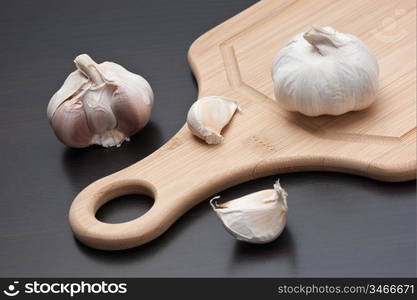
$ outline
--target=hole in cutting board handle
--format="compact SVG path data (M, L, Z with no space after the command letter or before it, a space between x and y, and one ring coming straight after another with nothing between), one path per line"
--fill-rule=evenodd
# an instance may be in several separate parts
M140 194L130 194L126 195L123 195L112 199L107 202L97 209L96 217L99 221L110 224L114 224L126 222L137 218L143 215L151 208L154 203L154 199L148 196Z
M130 174L117 173L101 179L89 185L77 196L71 206L69 216L69 221L72 229L78 240L91 247L104 250L118 250L125 249L140 245L149 241L160 235L163 231L165 226L164 222L169 222L172 215L171 211L167 211L166 207L157 201L157 195L155 187L150 182L140 179L133 179L137 174ZM100 208L108 202L123 195L132 195L136 199L141 196L137 194L155 198L153 205L144 214L129 221L125 221L120 223L105 223L97 219L97 213ZM98 216L103 213L101 211Z
M123 179L125 180L116 181L110 184L104 185L100 192L93 199L95 210L94 217L100 221L109 224L120 224L140 217L148 212L154 204L154 192L151 186L141 181L129 180ZM135 211L132 215L133 207L139 207L141 208L139 212ZM116 207L116 215L111 215ZM123 206L126 209L121 209L122 213L117 213Z

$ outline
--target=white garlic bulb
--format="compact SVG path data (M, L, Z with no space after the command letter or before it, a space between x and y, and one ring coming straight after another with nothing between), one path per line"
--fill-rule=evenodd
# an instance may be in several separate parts
M356 37L350 34L341 33L330 27L313 27L310 31L297 35L282 49L278 53L273 62L272 69L275 97L279 105L289 111L296 111L309 116L316 116L325 114L332 115L339 115L347 112L365 109L372 104L376 97L378 86L378 78L379 70L376 58L366 45Z
M47 115L57 137L66 145L79 148L95 144L101 145L105 147L118 146L146 125L149 120L154 98L153 92L148 82L142 77L128 71L118 64L111 62L96 63L85 53L74 58L77 69L69 75L62 86L53 96L48 104Z
M286 199L287 194L278 181L274 185L274 189L265 190L250 194L218 205L215 201L218 197L213 198L210 202L212 207L223 223L224 227L234 236L239 240L254 243L266 243L275 240L282 232L286 224L286 217L288 208Z
M187 116L187 123L189 128L194 135L204 140L208 144L220 144L224 138L221 134L222 129L229 123L236 111L240 109L236 101L220 96L208 96L199 99L195 102L191 106Z

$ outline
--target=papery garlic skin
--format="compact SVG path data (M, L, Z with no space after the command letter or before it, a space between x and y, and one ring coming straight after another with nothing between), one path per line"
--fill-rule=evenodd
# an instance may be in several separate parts
M193 103L187 115L187 123L189 128L194 135L204 140L208 144L218 144L222 142L224 138L221 134L222 129L230 122L237 109L240 111L240 108L237 102L231 99L219 96L207 96L197 100L197 101Z
M57 137L66 145L77 148L86 147L93 144L101 145L105 147L118 146L146 125L149 120L154 100L153 92L148 82L142 77L128 71L120 65L111 62L95 63L86 53L76 57L75 62L77 70L70 74L62 86L53 96L48 105L47 112L48 118Z
M289 111L296 111L308 116L331 115L339 115L347 112L365 109L373 103L377 95L379 69L376 57L362 41L350 34L341 33L330 27L313 27L310 31L296 35L284 48L280 50L274 59L272 67L272 76L274 84L274 91L276 100L281 107Z
M282 188L278 180L274 185L274 189L265 190L250 194L237 199L226 202L218 205L215 201L218 197L213 198L210 202L213 209L222 221L225 228L235 237L239 240L252 243L267 243L276 239L282 232L285 227L288 208L286 199L287 195L286 191Z

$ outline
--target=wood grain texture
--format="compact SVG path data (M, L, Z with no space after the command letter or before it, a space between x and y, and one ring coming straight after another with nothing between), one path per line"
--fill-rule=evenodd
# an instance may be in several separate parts
M357 174L385 181L402 181L416 178L416 166L415 23L415 1L410 1L284 1L264 0L206 33L194 42L188 53L188 59L199 86L199 96L221 95L236 99L244 111L237 114L224 132L225 140L221 145L210 146L193 137L186 126L161 148L136 164L91 184L78 195L71 206L69 218L72 229L79 240L92 247L107 250L126 249L146 243L162 234L185 212L204 199L226 188L248 180L279 173L312 170L336 171ZM295 34L309 28L312 24L332 26L341 31L358 35L375 53L381 66L380 89L376 103L365 111L348 113L342 116L310 118L281 110L274 102L270 67L273 56ZM100 206L113 198L128 193L143 193L154 197L155 203L145 215L132 221L118 224L109 224L98 221L94 215Z

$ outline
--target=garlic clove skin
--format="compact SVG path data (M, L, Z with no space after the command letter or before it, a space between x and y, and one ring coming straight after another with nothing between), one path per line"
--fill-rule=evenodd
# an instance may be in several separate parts
M208 144L218 144L222 142L224 138L221 134L222 129L229 123L237 110L241 111L241 110L236 101L220 96L207 96L197 100L197 101L193 103L187 115L187 123L189 128L194 135L204 140Z
M148 82L142 77L128 71L120 65L109 62L97 64L86 53L76 57L74 61L78 70L70 74L62 86L51 99L48 105L47 114L56 135L65 144L72 147L86 147L93 144L101 145L105 147L120 146L123 141L128 141L130 136L134 134L145 126L149 120L154 98L153 92Z
M49 120L51 120L54 114L57 109L65 100L70 98L73 95L77 93L77 91L82 91L82 87L88 82L88 78L85 77L82 73L78 71L74 71L69 75L60 89L54 94L49 103L47 109L47 115Z
M126 136L130 136L143 128L149 121L154 99L154 94L148 82L142 77L128 71L121 66L110 62L105 62L98 66L102 73L106 81L117 85L118 87L113 93L113 100L111 105L113 112L118 120L117 130L124 133ZM140 97L144 101L131 101L129 100L135 97Z
M274 59L272 67L272 76L274 84L274 92L276 100L281 107L289 111L298 112L308 116L331 115L339 115L351 111L361 110L367 108L375 101L378 88L379 69L376 57L363 42L353 35L339 32L330 27L313 27L307 32L296 35L284 48L280 50Z
M90 145L89 141L92 139L93 135L89 128L87 118L84 110L83 105L79 99L73 99L64 102L57 108L51 120L52 127L54 130L55 134L61 142L71 147L86 147Z
M220 204L214 203L218 197L213 198L210 202L211 206L223 223L224 227L238 240L253 243L267 243L276 239L282 232L286 224L286 217L288 209L286 198L287 194L278 181L274 185L274 189L265 190L250 194L237 199Z

